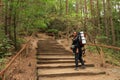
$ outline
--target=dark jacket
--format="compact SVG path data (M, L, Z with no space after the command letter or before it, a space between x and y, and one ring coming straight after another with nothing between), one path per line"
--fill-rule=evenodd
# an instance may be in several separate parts
M79 40L77 35L76 37L74 37L72 41L72 45L76 46L77 48L79 45Z
M74 45L76 47L80 47L80 48L84 46L82 43L81 39L80 41L78 34L77 36L73 38L72 45Z

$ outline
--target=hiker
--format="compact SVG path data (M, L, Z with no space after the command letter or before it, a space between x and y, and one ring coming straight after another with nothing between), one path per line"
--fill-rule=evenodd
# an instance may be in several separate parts
M75 70L78 70L79 65L78 64L78 60L80 60L81 65L81 69L82 67L84 70L85 66L82 56L83 55L82 52L82 47L84 47L84 46L79 39L79 35L78 37L79 34L76 32L74 32L73 35L72 44L71 48L73 52L73 53L75 56Z

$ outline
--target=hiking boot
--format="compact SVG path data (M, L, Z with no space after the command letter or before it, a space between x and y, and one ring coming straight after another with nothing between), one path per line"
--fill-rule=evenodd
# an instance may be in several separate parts
M82 65L81 68L84 69L86 68L85 65Z
M77 72L79 70L77 66L75 69Z

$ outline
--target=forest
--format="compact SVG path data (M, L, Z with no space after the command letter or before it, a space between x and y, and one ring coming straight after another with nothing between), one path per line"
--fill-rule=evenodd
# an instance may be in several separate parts
M28 36L35 32L46 33L50 35L55 36L56 40L58 38L65 38L69 39L72 33L75 31L79 32L80 31L84 31L87 35L87 43L102 44L112 46L120 47L120 0L0 0L0 63L1 63L6 59L4 59L6 56L14 54L13 51L15 51L19 50L20 46L20 44L25 43L24 39L23 38L24 36ZM119 51L112 49L103 48L107 56L110 56L115 59L114 64L119 65L120 53ZM90 49L94 51L96 47L89 47Z

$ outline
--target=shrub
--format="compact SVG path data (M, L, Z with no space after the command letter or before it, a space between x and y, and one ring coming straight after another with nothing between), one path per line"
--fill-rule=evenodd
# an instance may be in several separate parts
M58 34L58 30L56 29L49 29L45 32L49 33Z
M11 48L14 48L13 45L12 41L6 37L0 42L0 58L4 57L6 55L10 55L11 54L10 51Z

